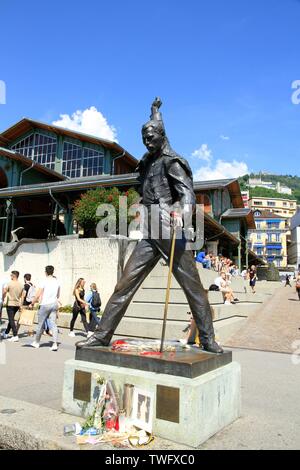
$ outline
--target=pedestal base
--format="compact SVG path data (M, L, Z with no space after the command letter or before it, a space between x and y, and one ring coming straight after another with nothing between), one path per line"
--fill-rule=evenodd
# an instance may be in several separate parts
M233 362L194 378L190 378L151 372L147 371L77 360L66 360L65 367L63 397L63 410L68 413L79 416L87 416L93 411L94 407L96 380L92 375L97 374L114 382L115 388L121 392L126 383L154 393L153 434L163 438L194 447L198 446L205 441L238 418L241 412L241 383L240 364Z

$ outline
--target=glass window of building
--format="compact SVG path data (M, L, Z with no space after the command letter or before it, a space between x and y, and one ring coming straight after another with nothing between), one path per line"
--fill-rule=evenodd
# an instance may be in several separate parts
M279 229L279 222L268 221L267 223L268 225L268 229Z
M63 149L62 172L65 176L72 178L77 177L98 175L103 173L103 167L104 157L103 153L93 149L82 147L73 143L69 142L65 142Z
M68 142L64 142L63 150L62 167L62 171L63 175L71 178L80 177L81 173L81 168L82 150L81 146Z
M82 176L89 176L98 175L103 173L103 169L104 155L98 151L94 150L95 149L84 148L83 151L83 171Z
M271 207L275 207L276 206L276 202L274 201L267 201L267 205Z
M55 166L55 162L57 149L57 139L53 137L39 133L33 133L20 141L16 144L11 147L11 149L53 170L54 170Z

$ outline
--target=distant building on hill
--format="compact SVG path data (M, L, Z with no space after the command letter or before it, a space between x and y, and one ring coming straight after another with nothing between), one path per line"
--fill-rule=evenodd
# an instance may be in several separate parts
M293 195L292 194L292 189L286 186L282 186L280 182L278 182L275 184L271 182L263 181L262 181L261 177L259 178L250 178L249 181L249 187L252 188L259 187L273 190L281 194Z

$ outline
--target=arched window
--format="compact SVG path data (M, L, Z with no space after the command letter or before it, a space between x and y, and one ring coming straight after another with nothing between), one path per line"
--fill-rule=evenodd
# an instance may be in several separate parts
M28 136L20 141L16 144L11 147L11 149L53 170L55 169L55 163L57 148L57 139L53 137L39 133L33 133Z

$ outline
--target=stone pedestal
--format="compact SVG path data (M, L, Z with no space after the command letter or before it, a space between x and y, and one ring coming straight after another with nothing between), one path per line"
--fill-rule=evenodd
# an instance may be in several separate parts
M205 441L238 418L241 412L241 398L240 367L238 363L228 361L228 352L227 359L221 355L207 355L209 366L205 366L205 362L202 358L202 365L196 369L189 359L186 371L195 371L185 373L186 376L172 375L172 371L177 369L172 366L165 368L166 373L160 373L149 371L144 365L143 370L139 370L136 362L133 369L126 365L126 357L122 366L73 359L66 361L65 366L63 398L63 410L68 413L79 416L88 416L92 411L94 407L96 381L95 374L113 381L116 390L122 393L125 384L130 384L154 393L153 434L163 438L194 447L198 446ZM127 356L123 353L113 353L118 355Z

